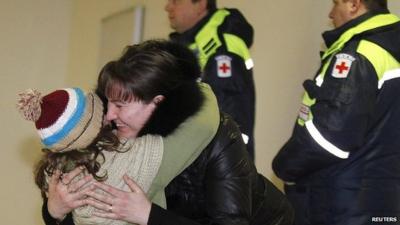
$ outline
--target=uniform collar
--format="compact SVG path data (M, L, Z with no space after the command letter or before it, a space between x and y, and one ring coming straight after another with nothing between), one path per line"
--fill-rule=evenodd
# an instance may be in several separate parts
M174 32L169 35L170 39L173 41L175 41L183 44L186 45L193 43L195 38L197 34L202 28L209 20L211 17L216 11L217 10L211 10L213 11L209 11L207 15L198 22L195 26L188 30L182 33Z
M379 14L386 14L390 12L387 10L382 10L380 11L374 11L368 12L354 19L335 29L328 31L327 31L322 34L324 40L327 47L328 48L337 40L338 40L343 33L352 28L369 19L374 16L378 15Z

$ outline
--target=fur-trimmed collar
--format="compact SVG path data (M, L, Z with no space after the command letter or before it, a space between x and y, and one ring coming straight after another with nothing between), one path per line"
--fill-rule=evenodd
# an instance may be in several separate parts
M198 112L203 104L204 100L204 96L197 82L188 82L177 87L165 95L165 99L162 101L141 131L139 135L140 136L148 134L160 135L164 137L168 135L174 131L178 126L188 118Z

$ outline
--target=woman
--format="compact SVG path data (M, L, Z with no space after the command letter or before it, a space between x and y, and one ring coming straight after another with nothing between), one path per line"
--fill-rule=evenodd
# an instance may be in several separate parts
M103 103L95 93L85 93L79 88L66 88L54 91L42 97L38 91L29 89L20 95L18 106L19 110L25 119L33 121L44 145L42 158L39 162L35 171L35 180L42 193L43 198L51 197L52 190L49 188L50 184L60 183L60 189L67 189L67 184L60 174L69 172L76 168L80 170L85 169L85 176L76 177L76 182L84 182L93 178L100 181L121 189L127 189L126 185L120 181L121 175L125 173L134 178L143 190L148 191L161 163L163 152L163 142L160 135L145 135L135 139L126 139L122 136L117 137L109 126L102 127L103 115ZM92 224L128 224L125 222L93 217L94 208L89 206L77 208L72 211L74 223L79 225ZM90 186L86 186L84 190L90 190Z
M107 119L115 123L119 134L131 137L150 134L170 137L172 149L182 154L193 148L200 148L201 152L182 172L171 181L165 190L167 209L162 208L157 203L152 203L143 191L133 180L126 176L122 177L132 191L124 191L96 181L93 185L107 194L103 195L93 191L86 191L83 195L91 196L83 201L100 210L94 214L99 217L114 219L140 224L290 224L293 217L293 211L282 193L275 188L270 182L257 172L254 164L249 157L237 126L228 115L222 114L215 120L202 113L203 108L211 107L218 112L217 106L204 105L206 97L212 95L211 90L206 86L197 82L200 70L194 55L186 48L174 43L163 41L149 41L129 47L120 59L109 63L103 68L98 81L98 93L105 96L108 101ZM189 126L191 130L180 135L174 133L195 115L219 128L215 132L204 132L203 124L193 124ZM173 163L168 164L172 159L164 160L159 171L167 170ZM164 178L158 174L155 179L155 183ZM74 172L69 178L74 177Z

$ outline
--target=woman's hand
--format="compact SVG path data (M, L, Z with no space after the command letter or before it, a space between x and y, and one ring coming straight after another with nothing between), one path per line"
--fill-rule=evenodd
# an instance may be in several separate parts
M138 224L143 225L147 224L151 208L151 202L148 200L146 195L140 187L130 178L126 175L124 175L123 178L125 182L129 187L131 191L126 191L120 190L106 184L101 183L97 182L95 184L96 187L107 193L105 194L100 194L93 191L87 192L88 196L93 197L87 199L86 202L90 205L100 210L94 212L94 216L125 221L130 223L134 223Z
M69 213L74 209L81 206L85 205L86 192L90 191L91 187L87 184L94 180L92 176L88 175L78 180L74 180L74 178L83 173L84 167L78 167L69 173L63 174L58 170L51 176L49 184L49 189L47 194L48 200L47 204L48 210L51 216L56 219L61 220Z

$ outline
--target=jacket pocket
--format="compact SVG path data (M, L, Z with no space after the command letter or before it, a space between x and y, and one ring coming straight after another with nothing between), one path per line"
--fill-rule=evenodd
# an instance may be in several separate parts
M354 92L353 88L345 82L336 80L330 80L323 83L321 87L317 86L314 81L309 80L305 81L303 85L310 97L317 99L315 100L321 102L325 102L328 104L335 106L339 106L342 104L349 104L353 101L354 97Z

